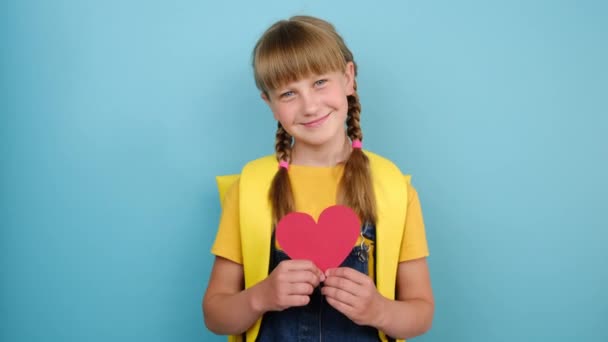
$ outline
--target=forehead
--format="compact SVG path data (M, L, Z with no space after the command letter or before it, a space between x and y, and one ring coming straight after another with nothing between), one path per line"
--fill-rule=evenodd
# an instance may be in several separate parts
M312 75L321 75L332 71L344 69L346 61L342 51L332 35L314 28L307 29L295 26L293 27L274 30L262 39L256 47L254 55L254 68L256 82L259 88L266 91L278 88L287 84L308 78Z
M336 77L339 73L339 67L330 65L320 66L316 65L316 66L304 68L301 67L295 70L283 70L273 75L272 73L266 75L264 85L267 90L274 90L301 83L316 82L319 78L328 77Z
M302 84L306 84L314 82L323 77L331 77L332 72L328 71L328 72L315 73L311 73L298 77L292 77L279 83L277 89L285 87L292 85Z
M289 81L281 82L277 87L272 89L268 89L269 92L280 92L291 88L308 87L313 86L314 83L321 79L338 79L343 75L338 71L330 71L323 73L315 73L304 76L297 79L290 79Z

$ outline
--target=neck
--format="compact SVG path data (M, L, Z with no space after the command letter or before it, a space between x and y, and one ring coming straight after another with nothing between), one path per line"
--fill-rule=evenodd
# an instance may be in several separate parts
M307 166L334 166L341 163L344 163L350 154L351 150L351 145L345 134L344 135L332 142L321 145L308 145L300 143L299 145L296 140L292 149L292 164Z

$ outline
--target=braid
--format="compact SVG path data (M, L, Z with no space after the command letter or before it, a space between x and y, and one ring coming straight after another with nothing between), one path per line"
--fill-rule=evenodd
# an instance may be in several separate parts
M353 85L354 93L347 97L348 102L347 127L347 134L351 140L358 140L362 141L363 137L360 125L360 117L361 107L356 89L357 87L355 80Z
M281 218L288 213L294 211L295 206L288 171L286 168L279 168L272 181L269 193L269 198L273 214L273 222L275 226ZM276 135L275 148L277 160L291 162L292 140L292 136L278 123Z
M279 121L276 134L275 148L277 160L279 161L283 160L289 162L291 161L291 153L292 137L282 126Z
M340 185L340 202L345 204L355 210L364 223L376 224L376 205L370 168L369 159L360 148L354 148L345 164L344 173ZM351 141L356 140L362 141L363 136L360 124L360 116L361 108L356 88L356 81L353 85L355 92L347 98L348 102L347 127L347 134Z

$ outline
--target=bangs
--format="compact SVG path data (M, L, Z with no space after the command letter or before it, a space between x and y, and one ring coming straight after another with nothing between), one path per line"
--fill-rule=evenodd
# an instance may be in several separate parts
M278 23L267 31L263 38L258 43L254 51L253 64L256 84L259 89L265 92L276 89L286 84L309 76L344 70L346 65L345 57L341 51L340 47L336 42L336 38L312 25L299 22L283 22Z

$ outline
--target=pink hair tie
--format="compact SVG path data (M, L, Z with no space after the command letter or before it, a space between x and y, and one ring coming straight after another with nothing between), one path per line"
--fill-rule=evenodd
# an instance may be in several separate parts
M287 171L289 167L289 162L282 160L279 163L279 168L285 168Z
M362 142L359 140L357 139L352 141L352 147L357 149L361 149L362 147Z

